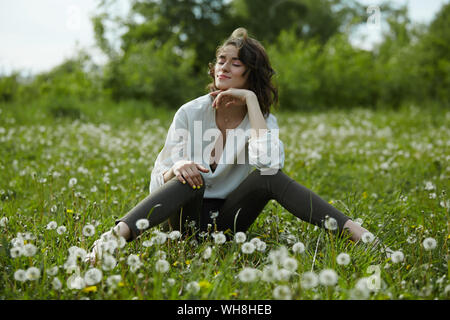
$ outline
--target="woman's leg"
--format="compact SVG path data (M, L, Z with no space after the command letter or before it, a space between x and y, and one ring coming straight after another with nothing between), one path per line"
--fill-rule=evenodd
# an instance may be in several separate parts
M201 208L205 187L203 186L199 189L194 189L187 184L183 184L175 177L145 198L124 216L116 221L116 225L122 222L127 225L131 232L131 237L126 240L130 241L133 240L145 230L139 230L136 225L136 222L141 219L147 219L149 223L149 229L165 221L174 229L181 230L183 226L183 221L195 221L199 220L199 213Z
M276 174L270 175L262 175L259 170L255 170L232 192L230 193L225 202L219 211L219 216L217 219L217 225L220 230L230 229L234 232L241 231L246 231L255 220L270 199L274 199L279 203L287 210L299 218L310 223L323 227L327 216L336 219L338 232L342 232L346 223L349 218L313 192L300 184L279 169Z

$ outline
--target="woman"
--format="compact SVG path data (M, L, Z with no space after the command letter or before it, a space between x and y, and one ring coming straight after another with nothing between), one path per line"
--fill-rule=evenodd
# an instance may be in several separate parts
M270 106L278 100L277 90L270 81L274 73L264 48L258 41L247 36L247 29L239 28L217 49L215 63L209 63L209 73L213 80L209 87L209 93L185 104L176 112L163 148L157 158L151 175L150 194L127 214L116 222L113 232L131 241L144 231L164 222L166 230L172 229L185 232L193 228L202 231L214 230L218 231L245 232L256 219L269 200L274 199L290 212L301 219L322 227L327 222L332 222L336 232L348 231L353 241L358 241L366 230L315 194L282 172L284 161L284 147L278 136L278 126L275 116L270 113ZM100 252L101 240L97 240L89 257L92 261ZM136 221L144 221L143 228Z

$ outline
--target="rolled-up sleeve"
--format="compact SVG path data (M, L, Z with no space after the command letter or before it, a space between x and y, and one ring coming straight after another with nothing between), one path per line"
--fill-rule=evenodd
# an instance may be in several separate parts
M248 142L249 163L262 171L270 169L282 169L284 165L284 147L282 142L279 138L279 129L275 115L271 114L267 117L266 122L268 129L261 135L257 137L251 137Z
M156 160L151 174L150 184L149 189L150 193L154 191L165 183L164 180L164 173L171 169L174 163L180 160L189 158L187 151L187 147L189 135L188 121L186 113L183 109L179 109L175 114L172 122L169 128L165 143Z

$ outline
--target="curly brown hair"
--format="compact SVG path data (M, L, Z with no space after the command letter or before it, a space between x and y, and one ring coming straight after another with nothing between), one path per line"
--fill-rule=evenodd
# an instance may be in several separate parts
M217 58L222 49L228 45L234 45L238 50L238 57L247 68L244 75L249 72L248 83L248 89L252 91L256 94L262 112L265 118L269 115L271 106L276 107L278 102L278 90L272 82L272 78L276 73L272 67L265 49L258 40L249 37L246 28L241 27L234 30L230 37L221 45L217 47L215 60L208 64L209 68L208 74L212 77L213 81L206 86L210 92L219 90L215 85L215 78L214 67L217 61Z

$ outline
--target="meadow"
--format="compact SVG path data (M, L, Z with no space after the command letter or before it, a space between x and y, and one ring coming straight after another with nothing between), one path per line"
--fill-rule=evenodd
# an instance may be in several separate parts
M201 242L174 232L164 233L156 226L131 243L110 240L108 252L94 267L82 261L95 239L114 225L114 220L127 212L148 194L152 165L163 143L174 112L131 103L116 105L85 105L58 113L32 104L25 106L6 104L0 105L0 299L296 299L360 299L387 300L410 299L445 300L450 297L449 241L450 111L443 108L412 105L393 110L375 110L362 109L297 112L276 112L286 155L284 171L362 225L392 251L386 252L370 237L357 243L335 236L332 231L299 220L274 201L270 201L248 232L236 235L233 240L225 241L222 234L204 234Z

